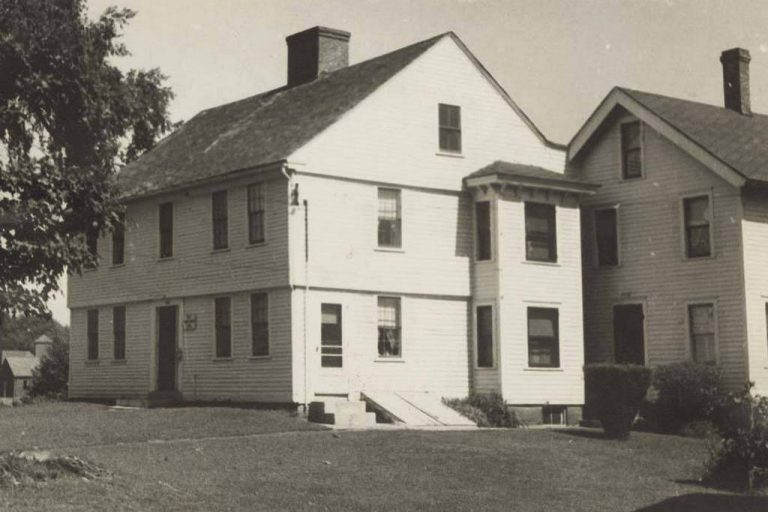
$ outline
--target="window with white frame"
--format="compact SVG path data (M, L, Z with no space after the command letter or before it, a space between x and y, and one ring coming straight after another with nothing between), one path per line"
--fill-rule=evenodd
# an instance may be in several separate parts
M458 106L443 104L439 104L439 147L440 151L461 153L462 149L461 114L461 108Z
M394 297L378 297L378 353L380 357L401 357L402 353L401 324L401 303L400 298Z
M379 247L398 248L402 246L401 194L399 189L378 188L378 243Z
M716 354L716 330L715 307L714 303L699 303L697 304L689 304L688 309L690 342L692 358L694 362L704 364L715 364L717 359Z
M525 211L526 249L526 260L530 261L551 262L557 262L556 208L555 205L541 203L525 202Z
M527 310L529 367L556 368L560 366L559 341L559 311L555 308L529 307Z

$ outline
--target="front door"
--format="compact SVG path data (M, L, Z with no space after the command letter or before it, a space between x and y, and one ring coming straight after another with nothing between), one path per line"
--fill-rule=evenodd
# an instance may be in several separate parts
M166 306L157 308L158 342L158 363L157 386L157 391L172 391L176 390L176 367L177 331L177 306Z
M338 304L322 303L321 308L321 324L319 353L319 373L314 392L318 394L343 394L348 392L348 383L346 379L343 349L342 306Z
M613 311L614 338L615 348L615 362L622 364L632 364L645 365L644 309L642 304L623 304L614 306Z

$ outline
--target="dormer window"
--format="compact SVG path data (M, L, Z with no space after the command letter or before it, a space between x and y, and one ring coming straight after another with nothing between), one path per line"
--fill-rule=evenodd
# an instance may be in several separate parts
M642 166L641 133L641 126L639 120L621 124L621 146L622 168L622 178L626 180L642 177Z
M457 153L461 153L462 149L461 138L461 114L460 107L446 104L439 104L439 147L440 151Z

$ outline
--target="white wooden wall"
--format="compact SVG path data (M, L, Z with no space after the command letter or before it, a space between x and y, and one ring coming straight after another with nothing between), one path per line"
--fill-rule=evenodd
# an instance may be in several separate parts
M755 392L768 396L768 333L766 329L768 296L768 203L764 194L755 193L743 195L743 206L742 233L744 248L744 271L747 343L747 351L749 358L749 380L755 383Z

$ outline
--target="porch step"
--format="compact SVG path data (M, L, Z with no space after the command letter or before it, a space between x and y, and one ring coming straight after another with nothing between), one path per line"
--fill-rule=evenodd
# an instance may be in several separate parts
M414 426L451 426L474 427L476 424L449 407L442 403L442 397L428 392L413 392L367 391L362 394L363 399L392 420Z
M362 401L351 401L344 399L325 399L327 400L311 402L309 407L308 418L310 422L329 424L347 427L364 427L376 424L376 417L375 413L370 413L366 411L366 403Z

